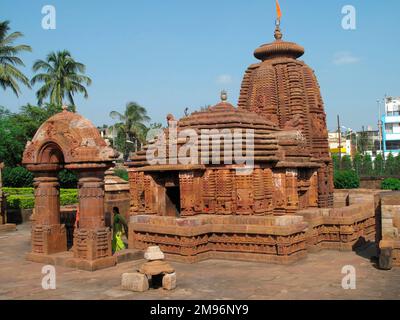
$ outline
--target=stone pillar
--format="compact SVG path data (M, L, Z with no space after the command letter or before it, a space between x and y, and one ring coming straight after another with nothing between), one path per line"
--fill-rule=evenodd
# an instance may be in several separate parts
M286 212L289 213L293 213L297 211L299 206L298 188L297 183L298 173L297 169L287 169L286 172L286 193L287 199Z
M52 254L60 252L67 251L67 240L65 226L60 224L60 213L59 184L55 173L40 174L36 173L36 178L34 179L35 197L34 220L32 227L32 253L41 254Z
M181 198L180 204L181 208L181 216L191 216L195 215L195 195L198 191L194 189L193 179L194 179L194 171L189 171L187 172L180 172L179 175L180 199Z
M74 234L74 245L73 250L75 259L83 260L77 263L80 268L92 271L98 269L110 266L115 265L115 260L112 256L111 239L111 232L109 228L105 227L104 204L104 171L87 171L79 173L78 191L79 203L79 225Z

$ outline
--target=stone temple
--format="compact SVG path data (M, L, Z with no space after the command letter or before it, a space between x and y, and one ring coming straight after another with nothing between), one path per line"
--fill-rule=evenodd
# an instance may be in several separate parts
M303 47L294 43L284 41L278 25L275 32L275 41L261 46L255 50L254 55L260 61L249 66L244 74L237 108L229 103L225 94L217 105L191 114L175 122L172 115L167 116L169 128L165 130L163 139L157 138L130 159L129 172L131 199L129 242L131 248L144 249L151 245L158 245L170 258L189 263L210 258L222 258L286 263L294 261L305 256L309 248L351 248L359 238L374 239L375 215L372 194L369 201L370 210L358 208L364 204L343 209L334 208L333 177L332 161L329 153L326 117L318 83L312 69L302 61L298 60L304 53ZM176 158L189 139L182 139L178 133L188 129L201 135L201 142L212 138L220 132L225 133L252 130L254 168L250 174L238 174L238 170L243 164L221 162L216 165L211 158L217 153L221 159L228 153L232 153L231 147L216 150L201 143L193 145L199 160L195 163L179 163ZM159 163L149 163L148 154L154 152L158 157ZM343 195L337 202L347 205L349 194ZM169 153L172 139L178 145L174 153ZM166 153L154 151L165 145ZM171 137L171 129L175 127L178 134Z
M111 169L118 155L101 137L95 126L81 115L64 110L46 121L27 145L23 157L23 163L35 176L35 216L32 226L32 248L27 260L92 270L109 267L152 246L159 246L168 259L190 263L206 259L233 259L287 264L304 258L308 252L322 249L353 250L363 243L373 242L392 254L393 265L400 265L399 216L396 195L382 195L380 190L334 190L332 161L329 153L326 117L318 83L312 69L299 59L305 50L295 43L284 41L277 25L274 42L260 46L253 54L260 61L249 66L244 74L237 108L229 103L225 91L221 95L221 103L192 113L176 121L172 115L167 115L168 125L128 161L130 200L126 195L128 187L113 178ZM66 229L60 218L60 195L57 173L64 168L78 172L79 224L68 241ZM129 219L128 252L119 256L112 253L109 214L110 208L124 202L120 210Z

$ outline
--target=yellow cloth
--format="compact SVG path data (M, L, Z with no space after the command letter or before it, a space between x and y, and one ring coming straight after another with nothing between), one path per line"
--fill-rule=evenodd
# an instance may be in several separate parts
M123 232L120 231L116 232L113 238L113 244L112 242L113 247L113 251L116 252L125 249L125 245L121 237L122 237L122 233Z

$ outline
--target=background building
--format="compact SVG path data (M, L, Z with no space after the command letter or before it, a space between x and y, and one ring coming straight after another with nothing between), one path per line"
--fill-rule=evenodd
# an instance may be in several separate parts
M339 146L339 134L336 130L335 132L329 132L328 135L329 147L331 154L337 154L341 153L343 155L350 155L350 148L348 148L349 144L345 142L347 141L345 136L341 131L340 136L340 149Z
M396 154L400 153L400 97L396 98L388 97L385 100L385 113L382 117L383 148L386 156L390 153Z

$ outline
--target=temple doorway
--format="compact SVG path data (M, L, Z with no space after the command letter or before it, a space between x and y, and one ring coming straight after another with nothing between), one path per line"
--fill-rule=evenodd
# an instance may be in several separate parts
M179 173L175 171L167 172L164 177L152 177L157 184L157 191L156 196L158 200L158 211L159 215L163 216L176 217L180 217L181 209L180 188L179 177Z
M166 192L166 207L168 214L169 212L168 216L172 216L179 217L180 215L181 210L180 197L180 189L179 185L177 186L170 186L165 188Z

